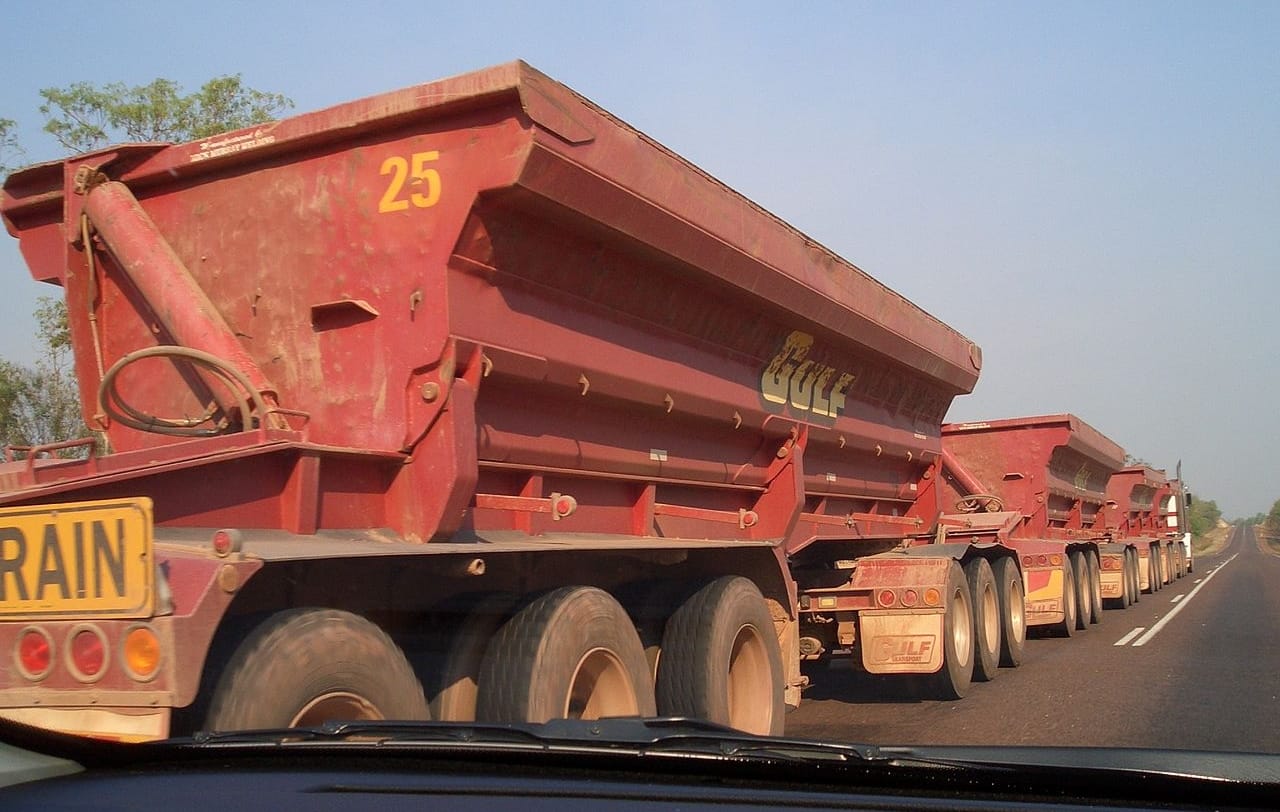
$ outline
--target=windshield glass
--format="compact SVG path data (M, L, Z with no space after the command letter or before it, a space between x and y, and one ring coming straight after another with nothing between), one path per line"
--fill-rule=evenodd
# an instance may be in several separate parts
M0 718L124 743L353 721L509 724L615 717L674 717L831 744L1077 746L1279 752L1274 674L1280 669L1280 510L1271 369L1280 350L1261 304L1276 297L1280 98L1275 5L861 6L503 4L473 10L390 3L365 12L327 2L298 7L128 5L72 39L60 8L12 10L0 102L0 293L7 301L0 348Z

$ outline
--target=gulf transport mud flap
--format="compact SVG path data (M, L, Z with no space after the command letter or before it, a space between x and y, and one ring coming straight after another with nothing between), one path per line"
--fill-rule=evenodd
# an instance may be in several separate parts
M1024 583L1026 594L1026 622L1028 627L1048 625L1063 622L1065 615L1063 603L1063 592L1064 578L1061 566L1051 570L1041 569L1029 569L1024 572Z
M1122 571L1110 570L1104 570L1101 574L1101 592L1103 600L1123 600L1124 595L1123 578L1127 574L1127 570Z
M862 660L866 672L878 674L909 673L935 673L942 667L944 651L943 638L945 613L941 610L915 610L903 612L863 612L859 614Z

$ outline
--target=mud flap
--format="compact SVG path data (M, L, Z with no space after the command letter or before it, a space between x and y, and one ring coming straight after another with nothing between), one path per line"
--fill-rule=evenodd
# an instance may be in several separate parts
M1063 592L1064 579L1061 568L1051 570L1027 570L1024 575L1024 582L1026 589L1026 597L1027 627L1060 623L1064 619Z
M942 611L917 612L908 613L866 612L859 614L862 659L865 670L876 674L911 673L935 673L941 668L943 661L943 645L944 615Z

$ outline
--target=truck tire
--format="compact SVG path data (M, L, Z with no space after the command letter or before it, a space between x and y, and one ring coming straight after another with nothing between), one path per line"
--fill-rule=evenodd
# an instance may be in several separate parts
M781 735L784 725L784 681L780 646L768 608L756 586L747 578L728 576L713 580L685 601L668 620L664 631L656 687L658 706L663 715L696 717L755 734Z
M1125 548L1124 555L1124 560L1120 562L1120 608L1128 608L1133 605L1133 562L1129 560L1129 551Z
M1015 667L1021 664L1026 639L1025 588L1018 568L1014 558L1006 556L996 559L992 568L999 602L1001 634L1000 665L1006 667Z
M963 566L971 597L974 617L974 662L972 680L977 681L989 681L995 677L998 669L1001 650L1001 618L998 594L992 568L986 558L976 557Z
M1076 599L1076 630L1086 630L1091 616L1092 589L1089 584L1087 565L1084 554L1078 551L1069 554L1074 576Z
M366 619L342 610L307 608L278 612L259 625L238 647L218 681L205 722L206 729L219 731L312 726L328 721L355 720L427 720L430 715L421 684L400 648L377 626Z
M1161 578L1160 556L1157 549L1152 549L1148 560L1149 566L1149 592L1153 594L1159 591Z
M480 721L541 723L556 718L593 719L612 716L652 716L656 714L652 682L640 639L627 613L613 597L596 587L561 587L536 599L504 623L489 642L479 672L476 715Z
M974 666L974 619L970 593L963 571L957 561L950 565L945 593L945 608L943 638L943 662L939 671L928 676L932 694L941 699L951 700L964 698L972 681Z
M431 680L432 690L429 704L433 720L467 722L476 720L477 691L481 666L489 644L499 628L508 618L516 602L515 596L494 594L482 598L449 636L443 658Z
M1102 621L1103 607L1100 573L1100 565L1098 555L1090 550L1084 553L1087 566L1091 596L1091 611L1090 622L1096 624Z
M1062 565L1063 583L1063 591L1062 600L1064 616L1063 620L1052 626L1052 630L1059 636L1066 637L1072 636L1077 628L1077 592L1072 563L1070 557L1064 557Z

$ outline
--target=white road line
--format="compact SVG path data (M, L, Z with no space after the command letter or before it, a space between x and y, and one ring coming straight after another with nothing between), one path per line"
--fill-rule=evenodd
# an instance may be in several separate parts
M1184 597L1184 595L1180 594L1172 598L1170 602L1172 603L1176 603Z
M1145 627L1137 627L1128 633L1115 643L1112 645L1117 646L1126 646L1132 639L1145 630Z
M1182 610L1201 589L1224 567L1237 557L1238 553L1222 563L1205 577L1202 583L1198 584L1187 596L1184 600L1177 605L1166 615L1162 618L1133 644L1134 647L1139 647L1144 645L1148 642L1174 617Z

